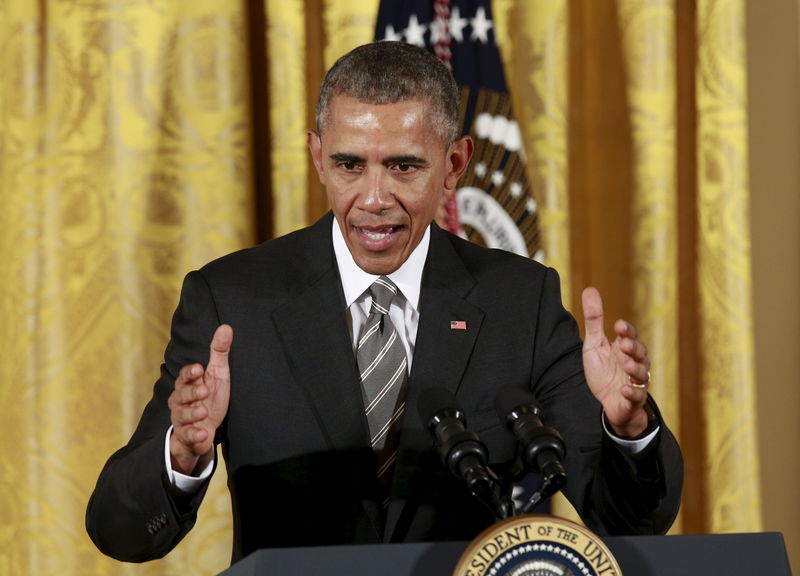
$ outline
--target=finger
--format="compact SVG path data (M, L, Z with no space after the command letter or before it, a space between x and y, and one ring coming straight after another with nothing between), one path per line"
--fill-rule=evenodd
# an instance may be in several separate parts
M202 422L208 415L208 410L203 404L198 404L194 405L180 405L171 410L171 419L174 426L190 426Z
M176 388L170 395L167 402L170 412L171 418L173 425L182 425L196 421L198 417L201 418L205 416L199 413L197 417L192 416L193 410L204 406L203 401L194 399L195 391L199 388L203 388L203 395L207 395L208 391L206 386L201 384L197 386L184 386L180 388Z
M233 330L229 325L223 324L216 329L210 346L209 369L217 371L222 370L227 374L228 366L228 358L232 343L233 337Z
M179 372L175 384L176 388L182 386L192 386L197 381L202 379L204 370L201 364L191 364L182 367Z
M182 382L176 381L175 389L170 397L172 402L176 405L191 405L200 403L209 396L209 389L202 379L194 379L188 382Z
M233 338L233 332L232 327L226 324L221 324L216 330L212 339L211 346L211 352L219 357L227 356L231 346Z
M198 455L207 451L208 447L204 445L209 437L209 433L205 428L194 426L173 427L173 433L177 441L181 444L186 447L192 452Z
M629 361L625 363L624 370L628 377L630 384L644 385L649 384L650 378L649 363L641 363Z
M643 342L633 339L625 338L620 340L619 345L621 351L634 360L641 363L649 362L647 346Z
M189 429L190 435L192 442L195 446L205 443L209 436L208 430L204 428L193 427ZM205 449L199 452L201 453L205 452Z
M603 304L598 290L593 287L586 287L582 294L582 304L585 323L585 333L587 341L604 337L603 317Z
M643 405L649 395L645 386L645 388L630 385L622 388L621 391L622 396L636 406Z
M622 338L638 339L638 331L634 325L622 319L620 319L615 322L614 326L614 330L617 335Z

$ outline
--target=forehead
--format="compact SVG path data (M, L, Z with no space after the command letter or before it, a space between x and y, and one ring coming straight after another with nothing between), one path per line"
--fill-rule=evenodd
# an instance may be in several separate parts
M446 149L445 140L439 136L433 125L431 107L423 100L405 100L389 104L377 104L365 102L349 96L338 96L331 103L329 115L320 132L322 146L326 153L341 153L356 154L361 157L370 156L380 157L410 154L432 160Z
M433 132L433 110L429 101L422 99L410 99L389 103L375 103L364 101L348 95L336 95L331 100L320 131L325 133L334 129L341 129L349 127L366 129L378 127L383 130L399 130L419 128L427 132Z

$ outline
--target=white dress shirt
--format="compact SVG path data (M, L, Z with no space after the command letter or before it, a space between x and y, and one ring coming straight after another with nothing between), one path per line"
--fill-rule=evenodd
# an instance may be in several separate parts
M398 288L398 293L391 303L389 315L405 347L408 360L409 372L413 359L414 347L419 320L419 303L422 273L427 256L430 239L430 226L425 232L419 244L399 269L387 276ZM372 300L368 289L379 276L367 273L357 266L347 246L336 220L333 222L333 245L344 293L352 343L355 352L360 333L368 318Z

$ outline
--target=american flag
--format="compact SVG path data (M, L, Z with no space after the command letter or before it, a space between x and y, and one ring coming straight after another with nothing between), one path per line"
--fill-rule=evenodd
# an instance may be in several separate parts
M438 219L440 225L477 243L494 248L500 248L540 260L542 256L536 203L525 168L525 157L519 126L513 116L496 39L490 0L381 0L376 27L376 39L404 41L430 50L449 66L462 90L462 134L470 134L475 142L475 155L453 198L446 199L445 209Z

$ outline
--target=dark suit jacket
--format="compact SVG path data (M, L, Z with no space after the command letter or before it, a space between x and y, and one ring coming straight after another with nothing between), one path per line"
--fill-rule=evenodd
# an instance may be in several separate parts
M601 430L601 409L584 382L579 334L574 318L561 306L558 274L530 260L470 244L433 226L420 297L420 316L391 505L385 512L380 509L356 363L346 320L345 305L331 241L332 216L328 214L314 226L220 259L187 276L173 320L171 338L154 392L129 443L108 460L87 509L87 530L101 551L122 560L141 561L165 555L192 527L204 491L189 498L170 489L163 462L165 433L170 423L167 401L179 369L188 363L207 361L210 338L219 323L231 324L235 337L230 357L232 385L229 412L218 436L227 465L234 520L234 561L259 547L472 539L494 518L440 462L417 414L415 401L426 387L441 386L454 392L471 428L481 436L497 469L504 472L515 453L514 439L494 411L496 388L508 384L527 386L540 401L546 423L558 429L566 442L568 483L564 491L590 528L602 534L664 532L677 512L682 481L682 460L675 440L664 425L648 453L635 459L624 456ZM466 330L451 330L451 320L466 321Z

